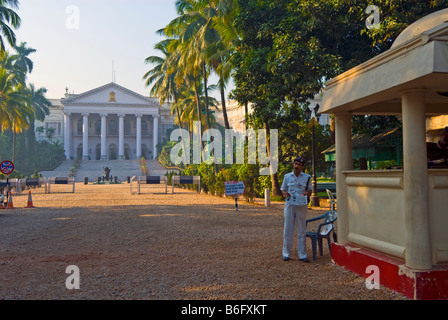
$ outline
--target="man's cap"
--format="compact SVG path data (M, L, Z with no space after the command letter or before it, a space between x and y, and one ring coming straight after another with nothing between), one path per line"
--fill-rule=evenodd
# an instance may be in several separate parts
M305 164L305 158L301 157L296 157L294 160L294 162L298 162L302 164Z

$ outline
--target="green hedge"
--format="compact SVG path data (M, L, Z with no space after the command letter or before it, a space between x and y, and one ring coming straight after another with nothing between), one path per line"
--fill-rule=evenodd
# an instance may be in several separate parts
M259 175L260 166L257 164L244 164L222 165L217 165L218 169L217 173L215 176L214 168L214 164L208 164L204 162L200 164L189 164L186 169L180 172L180 175L187 176L201 176L201 189L205 192L209 192L214 195L222 196L225 194L224 183L226 181L245 181L246 191L244 196L249 202L253 201L255 197L264 198L264 190L267 188L271 189L271 176ZM279 165L278 175L279 183L281 184L284 174L290 171L290 168ZM171 171L166 174L169 185L172 181L172 176L178 174L175 172L171 172ZM185 188L192 190L197 190L197 185L185 185Z

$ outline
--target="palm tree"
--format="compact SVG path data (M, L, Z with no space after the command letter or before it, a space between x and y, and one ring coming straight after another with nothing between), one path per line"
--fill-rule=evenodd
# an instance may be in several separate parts
M155 45L155 49L160 51L163 55L163 57L155 56L150 56L145 59L145 64L151 64L155 66L142 77L146 80L145 84L147 87L153 84L150 93L151 96L156 96L158 99L160 104L173 101L176 103L178 94L178 85L176 82L176 67L169 64L174 62L168 58L170 57L169 46L175 39L165 39ZM182 123L180 120L180 113L178 109L176 109L177 113L179 127L182 128ZM173 110L173 105L172 106L172 112Z
M207 81L210 71L206 54L207 47L218 40L219 36L215 29L212 26L216 12L210 1L201 1L181 0L177 2L178 7L182 3L187 4L186 8L189 8L183 12L190 18L186 21L186 25L184 31L181 35L182 40L186 45L186 51L183 56L188 57L187 63L190 63L201 68L202 78L204 86L205 100L205 108L207 124L207 128L211 128L210 123L208 89Z
M235 47L236 32L231 21L237 0L177 0L175 4L178 16L174 19L163 29L159 33L175 40L170 44L171 48L170 55L166 61L171 67L176 66L176 81L178 85L188 83L193 87L195 95L193 99L190 94L188 101L196 103L196 110L191 109L191 103L186 104L185 99L182 104L175 103L182 111L181 122L188 120L195 115L197 120L202 120L202 107L205 103L205 118L207 127L212 128L209 110L210 100L208 93L209 88L207 80L211 72L215 71L221 77L219 82L226 130L230 128L225 105L225 84L229 79L231 71L230 56ZM205 99L201 98L200 90L203 94Z
M30 154L34 154L35 141L35 135L34 124L35 120L43 121L50 112L48 107L51 107L51 103L45 96L47 89L45 88L40 88L36 90L34 84L30 84L25 90L27 107L33 111L28 117L29 127L27 131L27 135L28 145L30 150Z
M185 66L186 71L202 77L205 87L206 100L205 98L207 119L209 119L208 108L208 100L207 79L211 71L215 71L219 75L220 81L219 81L223 111L226 130L230 128L225 105L225 85L230 77L232 66L230 57L235 48L236 42L238 39L238 34L233 24L233 20L236 4L236 0L211 0L207 1L183 0L176 1L176 8L179 15L176 19L173 19L167 27L171 34L176 34L183 45L181 55L180 64ZM209 120L206 124L210 127Z
M173 101L174 102L171 106L171 115L177 114L177 125L182 129L183 127L179 105L177 104L179 93L179 87L182 82L178 77L177 67L178 61L171 58L172 52L176 47L175 43L179 43L177 39L165 39L155 45L155 49L160 51L164 57L155 56L151 56L145 59L145 63L154 65L153 69L149 70L142 78L146 79L145 86L153 85L150 92L150 95L158 97L160 104ZM185 150L185 143L190 143L181 139ZM158 32L163 34L163 29Z
M33 68L33 62L28 56L32 53L36 52L36 50L32 48L26 46L27 44L26 42L22 42L19 46L14 46L15 54L11 55L11 58L13 62L13 66L21 76L22 83L25 83L26 79L26 74L32 72Z
M214 15L214 11L210 9L210 2L202 0L197 1L193 0L177 0L175 4L177 12L179 16L171 21L165 29L165 33L169 36L173 36L179 38L179 43L176 47L176 59L178 56L178 63L182 70L185 78L194 85L196 105L197 110L196 115L199 121L201 118L201 100L199 96L199 78L203 80L205 99L205 109L207 128L211 128L209 108L209 101L207 80L210 70L207 66L207 62L205 54L205 50L208 44L212 42L218 37L217 33L212 27L212 19ZM200 134L203 129L200 128ZM201 144L202 149L204 144Z
M0 52L5 52L5 44L4 37L6 40L13 48L16 42L16 37L13 31L9 25L11 25L15 29L20 28L21 20L17 13L12 9L18 9L19 4L19 0L0 0L0 34L1 32L0 39Z
M5 68L0 67L0 123L2 132L9 129L13 134L13 145L12 160L14 163L15 157L15 135L21 132L29 126L29 119L33 112L26 102L26 94L22 83L16 84L15 75L13 74L9 74Z
M0 52L0 67L4 68L7 72L9 74L15 75L11 78L13 86L14 85L16 85L20 83L25 84L25 76L22 70L20 70L18 66L15 65L15 61L9 51L3 51L5 52Z
M219 77L219 86L222 104L222 111L226 130L230 128L227 115L225 95L225 88L230 78L231 73L233 69L232 59L231 61L232 54L236 49L236 45L239 38L238 32L233 23L233 18L237 4L235 0L214 0L216 13L213 18L213 27L217 32L220 38L214 43L208 46L206 53L211 66L218 75Z
M18 132L21 132L20 126L27 127L28 125L27 117L30 113L30 109L26 107L25 101L24 96L25 98L23 87L21 84L16 84L15 75L10 73L4 68L0 66L0 123L2 131L3 132L8 129L12 129Z
M204 88L202 84L198 84L197 89L197 94L196 90L191 88L187 83L183 83L180 88L180 93L178 101L175 106L182 110L181 117L182 122L188 124L189 129L193 128L193 120L200 118L203 126L206 121L206 117L202 114L198 118L196 104L197 106L197 100L199 97L199 103L201 104L205 103L206 96L205 98ZM217 109L217 100L211 97L208 97L211 106ZM213 126L216 121L213 115L210 115L210 121ZM212 85L211 88L215 88Z
M175 43L175 47L172 53L171 59L178 62L179 70L179 76L183 78L188 78L189 82L193 84L196 92L197 111L198 121L200 121L201 109L198 91L198 81L192 81L193 78L198 79L202 76L203 69L201 57L201 49L198 40L195 36L202 24L202 19L200 12L203 1L187 0L177 0L175 4L177 12L179 16L172 20L164 29L164 33L169 37L178 39L179 41Z
M29 107L33 110L33 116L36 120L43 121L48 114L50 113L49 108L52 104L46 97L47 88L42 87L36 90L34 84L30 84L28 88L27 87L25 91L27 98L27 103Z

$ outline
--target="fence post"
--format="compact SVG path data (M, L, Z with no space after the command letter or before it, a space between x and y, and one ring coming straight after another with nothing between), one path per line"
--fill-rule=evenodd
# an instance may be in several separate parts
M271 189L267 188L265 190L265 206L270 206L270 190Z

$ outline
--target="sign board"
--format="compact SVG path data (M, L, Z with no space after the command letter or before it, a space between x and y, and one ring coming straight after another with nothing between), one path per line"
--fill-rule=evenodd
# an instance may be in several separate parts
M7 175L11 174L14 170L14 165L11 161L7 160L6 160L2 162L1 162L0 166L0 170L3 174Z
M245 185L244 181L226 181L225 184L225 195L228 196L233 195L244 194L245 192Z
M308 203L308 201L307 196L302 196L297 194L293 194L287 201L288 201L290 205L300 206L307 205Z

